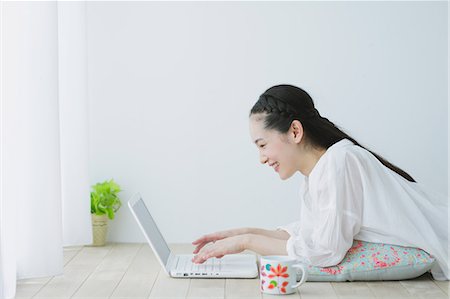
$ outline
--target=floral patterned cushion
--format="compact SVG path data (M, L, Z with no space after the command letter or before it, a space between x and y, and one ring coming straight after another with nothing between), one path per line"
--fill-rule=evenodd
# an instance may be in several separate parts
M308 266L308 281L345 281L368 280L401 280L415 278L429 271L435 262L435 258L426 252L418 248L405 247L394 245L375 243L371 243L358 240L354 240L353 245L347 253L343 260L335 266L327 267L322 267Z

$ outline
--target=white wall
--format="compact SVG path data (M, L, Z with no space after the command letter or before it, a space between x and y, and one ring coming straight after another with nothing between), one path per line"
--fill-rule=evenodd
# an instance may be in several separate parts
M282 182L272 170L259 164L256 147L251 142L248 131L248 111L263 91L274 84L288 83L300 86L310 92L320 113L343 128L360 142L410 173L416 180L443 193L447 193L448 178L447 167L448 136L447 93L447 2L284 2L199 2L195 3L153 2L89 2L87 6L88 58L88 78L91 184L113 177L123 188L124 202L136 191L141 192L168 242L188 242L200 234L230 227L247 226L273 227L295 220L298 214L298 183L301 174ZM109 238L114 241L144 241L128 210L125 206L112 223ZM185 216L187 211L193 216L189 219Z

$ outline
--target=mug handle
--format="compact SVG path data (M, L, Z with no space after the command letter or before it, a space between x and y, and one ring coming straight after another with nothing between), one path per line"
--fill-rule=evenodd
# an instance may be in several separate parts
M307 270L305 266L301 264L296 264L291 266L294 268L297 268L302 270L302 277L300 281L296 284L292 286L292 288L296 288L303 284L306 280L308 276L308 274Z

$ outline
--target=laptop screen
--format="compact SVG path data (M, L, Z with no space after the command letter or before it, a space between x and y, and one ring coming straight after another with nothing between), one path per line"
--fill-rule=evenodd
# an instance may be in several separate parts
M167 265L167 262L170 255L170 250L168 246L160 232L157 226L141 197L135 203L132 208L136 215L146 235L152 244L154 249L164 264Z

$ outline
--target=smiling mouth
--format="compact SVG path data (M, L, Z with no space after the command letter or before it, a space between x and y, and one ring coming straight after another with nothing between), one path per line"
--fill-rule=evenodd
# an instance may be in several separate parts
M279 168L279 163L277 162L270 164L271 168L272 166L277 173Z

